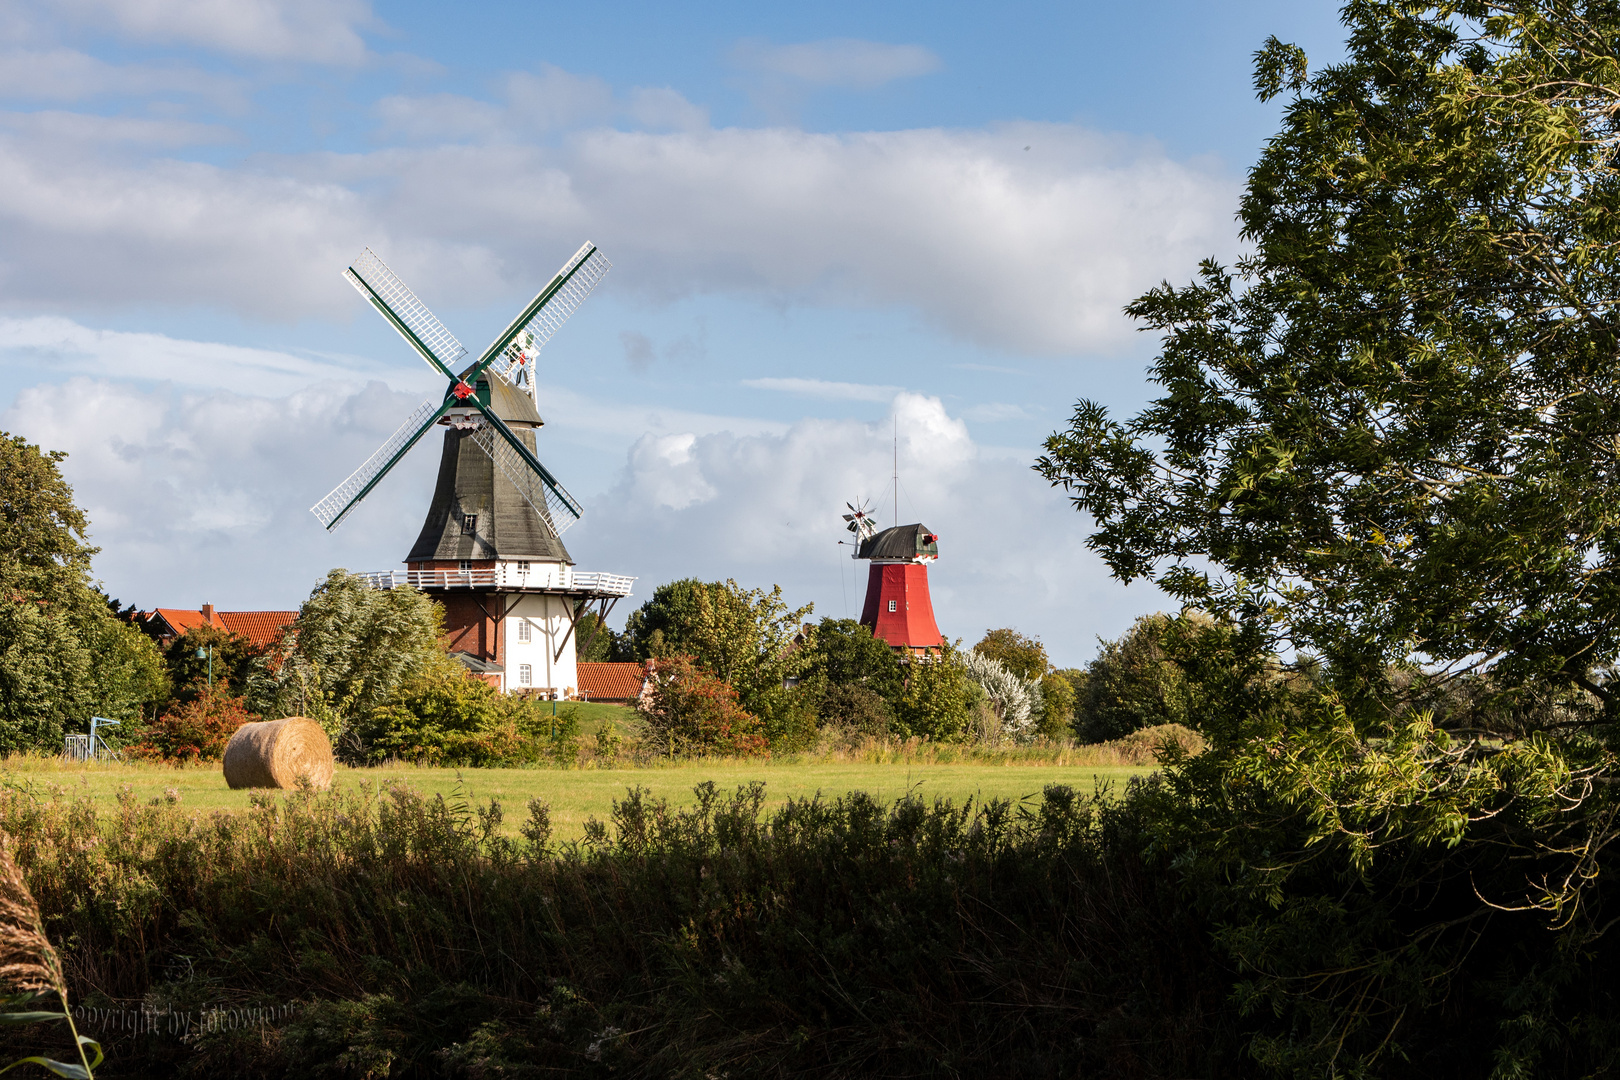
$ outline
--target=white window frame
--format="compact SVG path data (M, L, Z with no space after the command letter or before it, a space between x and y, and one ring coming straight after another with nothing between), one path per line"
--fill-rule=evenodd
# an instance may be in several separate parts
M888 610L891 614L897 612L897 601L892 599L888 601Z
M532 641L532 632L531 623L525 618L518 619L517 634L517 641L525 643Z
M518 667L518 682L520 686L533 686L532 669L532 665L528 664L520 664Z

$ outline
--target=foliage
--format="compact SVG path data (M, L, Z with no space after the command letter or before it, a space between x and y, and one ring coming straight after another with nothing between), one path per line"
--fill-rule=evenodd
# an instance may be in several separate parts
M690 639L689 628L695 626L699 617L698 593L706 586L696 579L687 578L657 586L652 597L628 616L622 640L632 659L639 661L670 656L679 651L693 652L697 646Z
M1045 648L1037 638L1030 638L1011 628L988 630L984 637L974 648L974 652L998 662L1018 678L1028 681L1038 680L1051 669Z
M604 662L630 659L625 641L608 626L598 613L591 611L581 613L575 630L576 660L586 662Z
M1620 170L1614 158L1620 12L1611 5L1361 2L1345 7L1349 57L1306 78L1302 52L1273 40L1257 58L1261 96L1292 94L1282 127L1251 171L1239 218L1252 251L1231 270L1207 261L1193 284L1155 288L1127 310L1165 338L1152 374L1165 394L1126 424L1082 400L1067 430L1052 436L1038 468L1097 522L1091 542L1121 579L1147 578L1192 607L1264 621L1295 651L1317 655L1351 704L1384 691L1383 674L1415 654L1450 670L1489 670L1500 693L1534 692L1541 685L1581 687L1605 703L1605 723L1620 718L1607 672L1620 654L1620 493L1614 479L1620 414L1620 371L1615 362Z
M1125 635L1113 642L1103 642L1096 658L1088 665L1085 692L1076 705L1076 734L1084 742L1103 742L1124 737L1135 730L1165 724L1178 724L1197 729L1199 724L1196 690L1180 666L1167 656L1161 640L1173 621L1169 616L1158 614L1139 618Z
M217 683L212 689L203 684L193 686L161 716L139 729L136 740L123 749L133 758L192 764L220 759L232 735L245 723L260 720L259 716L248 711L243 697L230 695L227 683Z
M855 620L823 618L817 626L807 651L808 661L804 670L807 678L820 680L826 684L860 686L888 700L897 699L903 689L904 669L893 648L873 634L872 629Z
M738 693L730 684L702 667L691 657L685 655L650 661L649 676L635 708L645 725L647 740L671 756L694 754L752 755L766 753L767 743L761 721L741 706Z
M214 684L234 687L240 693L248 687L252 678L263 668L262 659L270 650L255 644L244 636L211 626L197 626L175 638L162 652L170 683L180 695L188 695L199 685L206 685L211 669ZM199 649L204 651L204 657L196 656ZM208 654L212 650L212 667Z
M319 720L337 740L346 724L384 704L407 681L442 662L443 654L439 641L443 610L428 596L412 588L372 589L358 576L334 568L301 606L299 615L253 685L253 699L267 714L302 715Z
M1017 741L1028 741L1046 712L1039 682L1019 676L995 659L980 653L974 649L956 655L968 678L983 690L1000 723L1000 733Z
M813 604L791 611L783 600L781 590L744 589L734 581L707 583L686 579L658 587L653 597L627 620L625 637L638 658L690 655L697 664L734 687L744 709L761 719L767 739L777 749L797 749L813 735L814 715L806 699L787 684L800 678L812 664L812 653L798 642L803 620L812 613Z
M624 795L582 846L555 845L546 806L475 805L397 787L258 798L250 812L205 819L178 806L125 803L106 812L62 794L0 789L0 807L53 935L71 945L67 966L75 993L116 1009L133 1002L195 1018L212 1002L300 1005L263 1029L107 1033L109 1058L129 1075L328 1076L719 1076L1210 1076L1239 1074L1230 1016L1210 1008L1227 983L1163 865L1141 855L1140 827L1126 806L1053 787L1020 805L882 802L865 795L795 801L768 811L763 784L722 792L702 784L692 809L677 809L636 789ZM502 835L502 820L516 817L521 836Z
M90 560L97 550L86 543L88 524L58 466L66 454L41 450L20 437L0 434L0 753L60 747L64 731L84 729L93 713L124 721L138 718L144 709L165 692L155 651L133 627L118 619L90 582Z
M1051 739L1064 739L1074 736L1073 722L1076 698L1074 687L1067 674L1062 671L1050 671L1040 678L1042 709L1034 734Z
M848 682L834 682L826 685L821 691L817 703L817 713L823 724L836 724L867 735L882 736L889 733L892 720L892 711L887 699L862 684Z
M388 700L346 727L336 747L341 759L355 765L374 764L395 759L423 764L480 767L530 764L545 760L570 763L578 753L578 708L565 705L554 719L548 704L503 694L446 656L397 688Z
M901 737L918 736L937 741L952 741L963 737L968 724L972 684L961 661L959 651L947 641L937 656L913 657L907 665L907 682L899 701L894 704L892 730Z

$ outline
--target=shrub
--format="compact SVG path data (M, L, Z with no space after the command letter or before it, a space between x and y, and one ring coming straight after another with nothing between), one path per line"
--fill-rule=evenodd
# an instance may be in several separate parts
M920 736L936 741L953 741L961 738L968 724L973 695L971 683L955 649L947 644L938 656L912 658L908 664L906 687L894 709L893 729L900 736Z
M823 723L837 724L861 733L876 736L887 735L893 718L888 702L878 693L861 685L850 683L831 683L822 690L819 702L819 715Z
M230 696L227 684L217 683L211 688L204 684L189 688L188 699L172 705L169 711L141 728L134 742L125 748L126 754L139 759L189 763L219 760L232 735L244 724L259 720L259 715L249 712L241 696Z
M669 754L726 754L753 755L766 753L767 745L760 720L740 706L736 689L698 665L691 656L682 656L650 661L649 677L635 708L646 726L648 742Z

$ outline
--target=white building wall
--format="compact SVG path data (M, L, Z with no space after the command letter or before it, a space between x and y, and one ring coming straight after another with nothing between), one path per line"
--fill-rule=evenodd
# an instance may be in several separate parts
M504 645L505 689L509 692L529 690L552 691L563 698L577 694L578 682L574 636L569 631L568 598L550 595L528 595L521 598L509 614L503 627ZM528 666L530 680L526 685L522 680L524 664ZM527 625L529 641L523 641L523 629Z

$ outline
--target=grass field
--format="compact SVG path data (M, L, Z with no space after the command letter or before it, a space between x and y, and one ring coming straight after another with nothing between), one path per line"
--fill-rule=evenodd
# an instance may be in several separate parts
M461 795L478 801L499 800L505 812L504 829L514 834L527 815L527 800L536 797L548 802L557 840L579 839L587 818L608 819L613 801L637 784L676 805L693 803L692 787L709 780L726 791L754 780L765 781L768 804L775 806L791 797L836 796L860 789L888 802L913 791L927 799L1022 799L1038 795L1046 784L1061 783L1089 793L1098 782L1122 785L1127 777L1147 773L1145 768L1041 763L897 763L841 762L786 763L722 760L681 762L654 768L578 769L455 769L396 766L362 769L339 767L333 785L406 783L427 794ZM190 768L119 762L69 763L56 758L14 758L0 764L0 785L30 788L42 798L59 789L69 798L80 794L111 803L126 785L140 803L164 799L169 791L177 793L182 807L204 812L247 808L251 792L227 788L218 763Z

